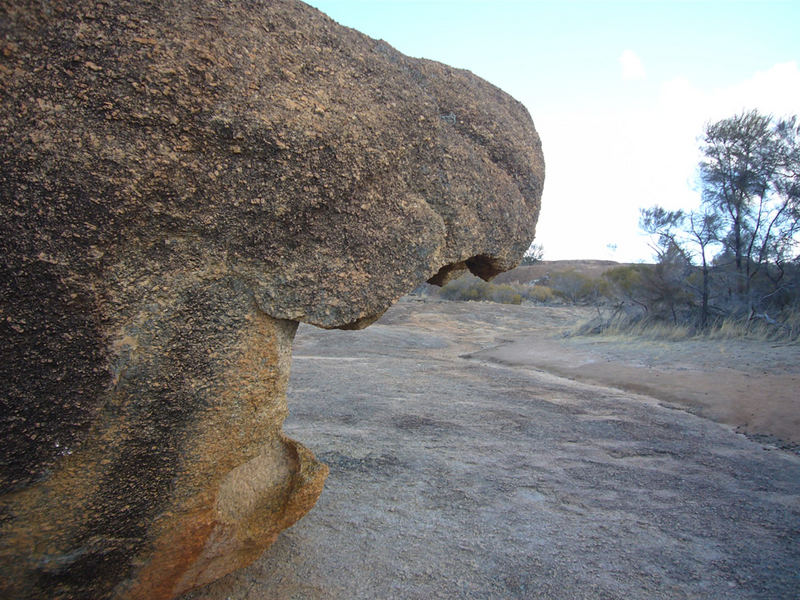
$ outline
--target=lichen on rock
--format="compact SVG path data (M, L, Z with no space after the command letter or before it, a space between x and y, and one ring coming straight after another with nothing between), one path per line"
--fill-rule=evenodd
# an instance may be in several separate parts
M0 203L1 428L4 439L0 459L0 594L4 597L170 598L252 561L279 533L309 510L320 493L327 469L307 450L281 433L293 336L299 320L323 327L362 328L422 281L442 282L465 268L486 279L516 264L533 238L544 174L541 146L530 118L520 103L468 72L405 56L293 0L224 5L213 1L47 3L13 0L0 7Z

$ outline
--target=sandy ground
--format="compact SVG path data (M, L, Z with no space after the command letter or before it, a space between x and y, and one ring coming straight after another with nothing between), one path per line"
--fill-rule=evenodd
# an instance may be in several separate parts
M543 317L541 325L499 339L496 347L477 352L472 356L506 364L540 369L576 380L600 384L647 395L738 428L742 432L776 442L789 449L800 449L800 345L749 340L717 340L655 341L630 337L584 336L563 338L563 333L571 328L569 324L590 318L595 309L575 307L544 307L536 309Z
M419 302L406 299L374 325L361 332L325 331L302 326L296 339L286 432L311 448L332 470L318 506L251 566L184 598L196 600L434 598L672 599L677 598L799 598L800 588L800 458L796 452L800 353L799 347L739 342L662 343L602 338L562 338L561 333L587 314L580 309L506 306L484 303Z

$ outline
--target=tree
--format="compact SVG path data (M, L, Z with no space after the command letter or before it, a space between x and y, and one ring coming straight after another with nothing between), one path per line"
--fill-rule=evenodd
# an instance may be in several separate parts
M677 320L676 307L681 302L691 303L691 291L700 296L700 312L698 324L701 328L707 327L709 315L710 281L710 248L718 243L720 220L717 214L709 211L685 213L681 210L671 211L659 206L654 206L648 209L640 209L640 228L655 238L655 244L651 247L655 250L657 262L648 286L654 291L660 291L657 297L672 310L673 320ZM702 276L700 286L695 285L691 276L691 264L699 262Z
M544 249L542 245L537 243L532 243L529 248L526 252L521 262L522 265L531 265L535 264L543 259L544 253Z
M641 276L637 289L644 302L670 307L675 317L680 302L688 301L693 310L699 306L698 324L701 328L709 325L712 297L730 314L744 313L753 318L757 310L784 305L797 299L797 277L800 261L797 251L800 246L800 128L795 117L777 120L751 111L708 125L702 143L703 158L699 168L702 187L702 206L696 211L668 210L657 205L640 211L640 228L652 236L657 262L649 277Z
M798 245L797 233L800 222L800 137L796 117L777 121L754 110L708 125L706 129L702 147L703 159L700 165L700 176L705 214L712 215L726 231L719 239L735 265L736 291L746 302L750 313L754 310L753 283L756 276L771 265L779 265L793 254Z
M648 209L640 209L639 227L645 232L655 237L655 245L650 245L659 259L666 254L681 246L679 239L681 228L685 222L686 216L682 210L671 211L656 205Z
M626 265L612 268L605 272L602 277L610 283L617 295L622 297L623 301L616 310L621 310L626 300L638 306L646 315L648 311L648 305L642 301L642 292L643 272L653 266L649 265L635 264L637 265Z
M687 275L691 265L691 255L687 248L684 227L688 217L682 210L671 211L658 206L654 206L649 209L640 209L640 229L655 237L655 244L651 246L656 254L657 262L652 268L645 272L641 284L650 305L669 309L673 322L677 322L677 306L683 303L690 305L691 301L686 289Z
M701 287L701 302L700 327L707 328L709 317L710 279L710 258L708 254L709 247L718 242L720 223L719 215L708 211L700 213L693 212L689 216L689 230L693 241L697 247L701 263L702 282Z

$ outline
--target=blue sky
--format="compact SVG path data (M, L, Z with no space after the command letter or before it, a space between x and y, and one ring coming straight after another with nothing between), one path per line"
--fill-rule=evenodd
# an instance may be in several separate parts
M544 245L546 259L605 258L623 261L648 260L651 256L645 238L637 232L638 208L658 203L673 208L691 208L699 201L695 182L698 140L705 124L754 108L780 116L800 113L800 1L649 1L589 2L546 0L310 0L311 4L342 24L385 41L407 55L432 59L471 71L513 95L528 108L542 139L548 171L536 241Z

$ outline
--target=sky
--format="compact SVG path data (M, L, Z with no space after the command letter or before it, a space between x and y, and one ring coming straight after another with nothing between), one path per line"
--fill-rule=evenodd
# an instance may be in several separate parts
M306 0L339 23L385 41L408 56L428 58L469 70L509 93L527 107L542 141L547 171L536 241L544 246L544 259L609 259L624 262L647 261L653 257L647 239L638 230L639 209L657 204L670 208L695 208L700 204L697 180L698 149L705 125L753 109L777 116L800 114L800 1L712 0L699 1L441 0Z

